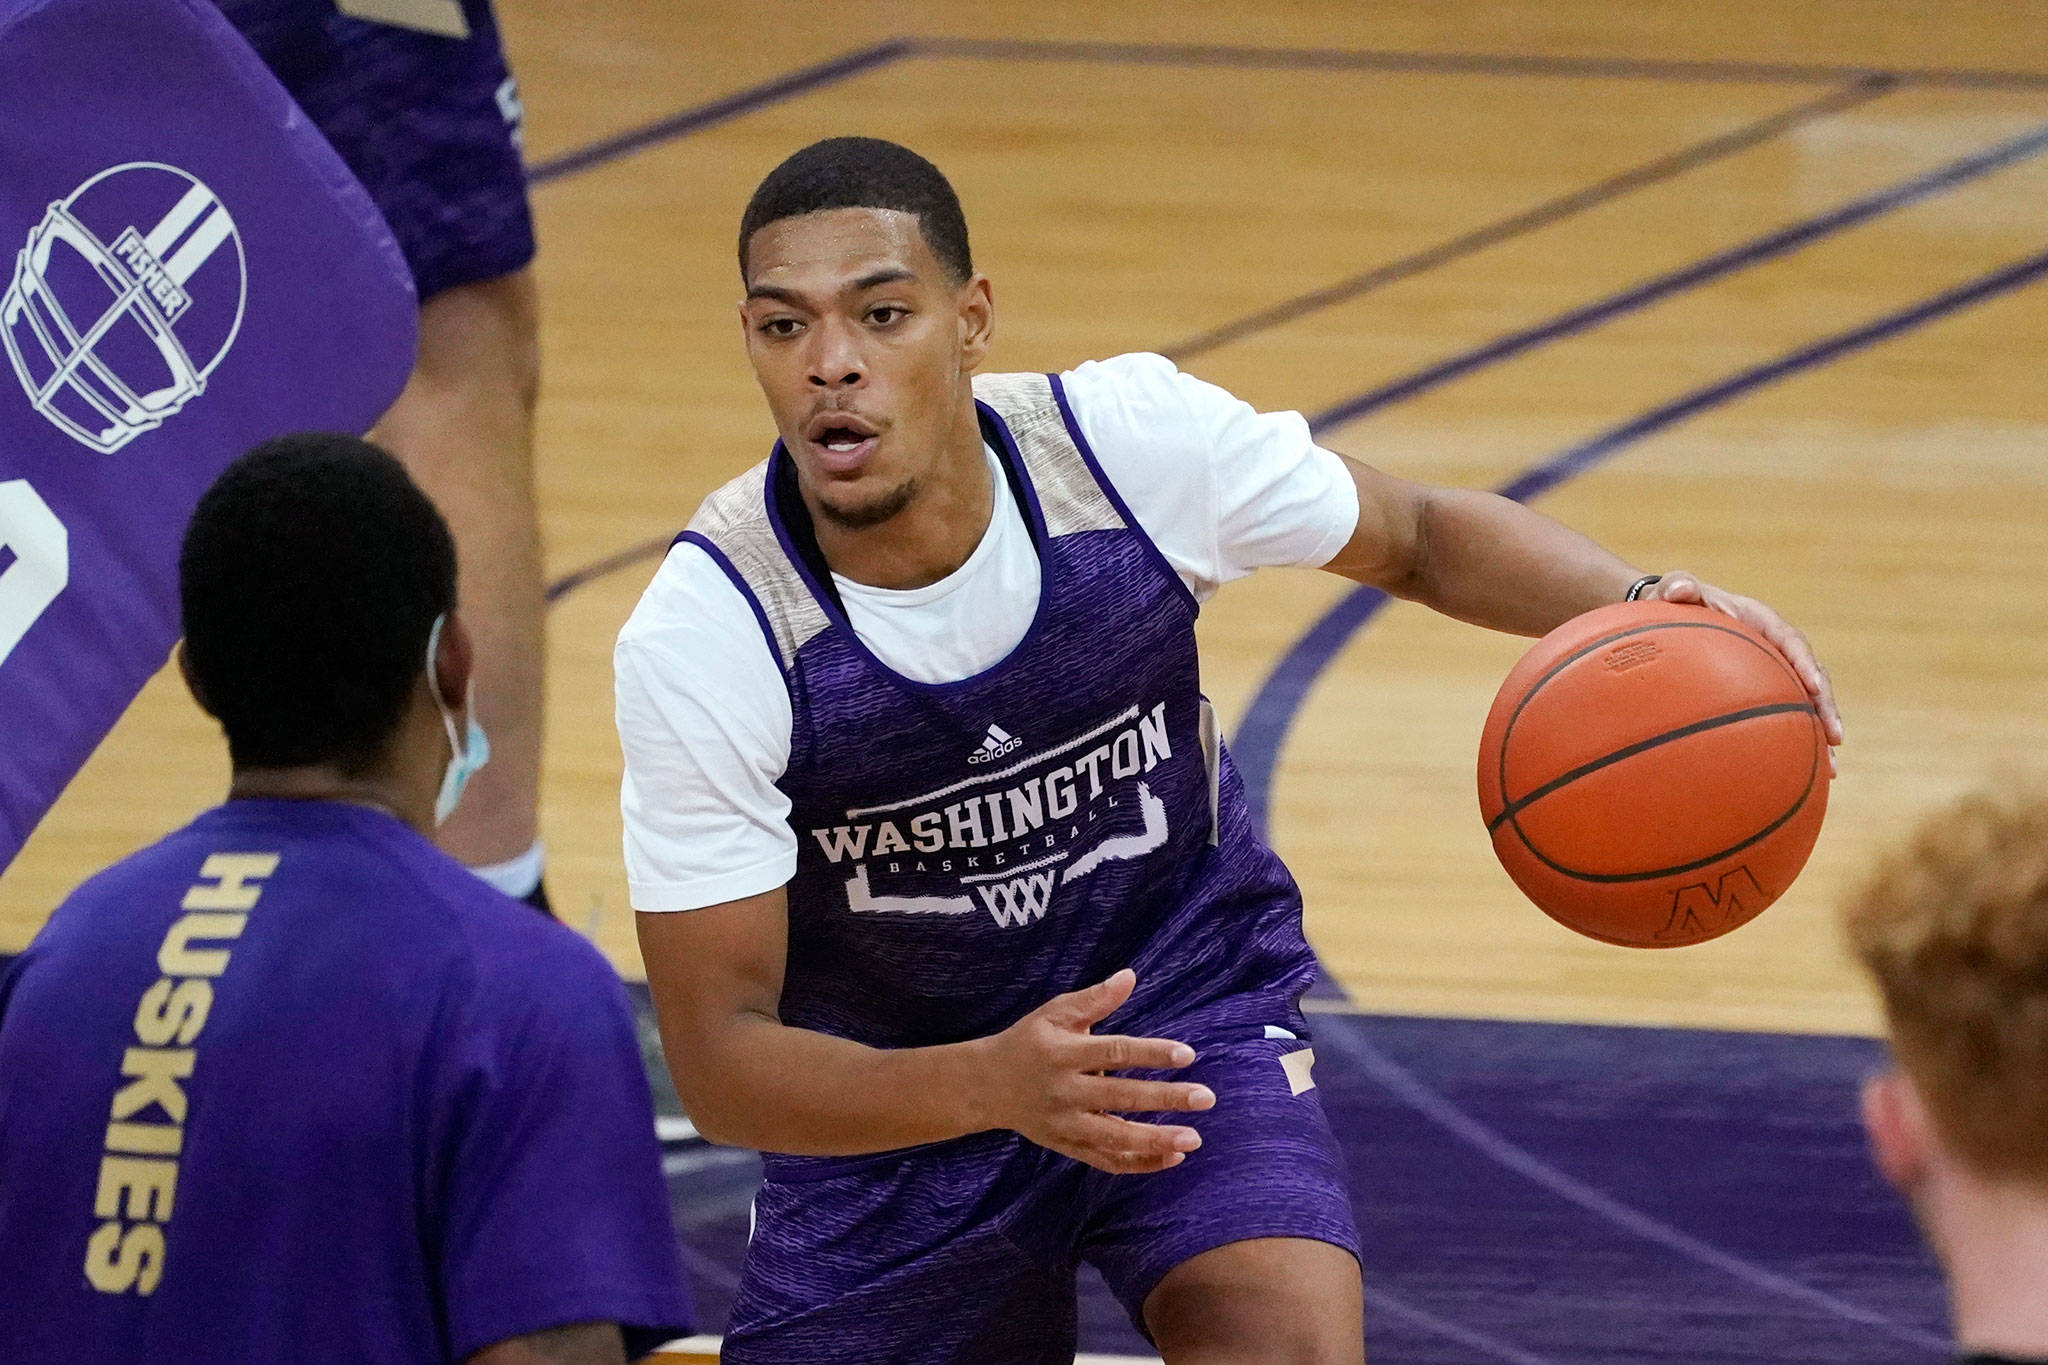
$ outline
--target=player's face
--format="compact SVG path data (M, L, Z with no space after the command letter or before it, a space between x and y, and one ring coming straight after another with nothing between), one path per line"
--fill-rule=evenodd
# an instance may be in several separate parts
M804 488L826 517L850 529L876 525L900 513L930 479L964 423L972 434L972 399L966 381L987 351L991 317L987 280L977 275L964 284L953 283L925 240L915 216L897 211L854 208L821 211L771 223L755 233L748 246L742 320L750 360Z

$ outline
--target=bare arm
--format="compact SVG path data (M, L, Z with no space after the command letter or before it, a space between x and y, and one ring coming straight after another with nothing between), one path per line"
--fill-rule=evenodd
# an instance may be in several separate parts
M1357 487L1360 510L1357 531L1327 567L1332 572L1471 623L1530 637L1544 634L1580 613L1618 601L1642 573L1587 537L1517 503L1490 493L1413 484L1343 457ZM1737 618L1760 632L1786 656L1815 702L1831 745L1842 743L1842 726L1828 677L1804 636L1765 604L1700 582L1694 575L1672 571L1642 594L1645 599L1697 604Z
M1345 457L1359 495L1359 523L1351 540L1326 567L1333 572L1470 623L1525 636L1543 635L1577 614L1620 600L1628 586L1642 573L1585 536L1519 504L1486 492L1428 486L1396 478Z
M625 1365L624 1345L617 1325L610 1322L591 1322L549 1329L499 1342L468 1357L466 1365Z
M1193 1062L1193 1050L1169 1040L1095 1036L1088 1030L1125 1000L1136 980L1127 970L1089 989L1055 998L998 1035L945 1046L882 1050L780 1022L779 1007L787 942L787 894L783 889L694 911L638 914L638 933L666 1055L681 1099L700 1131L713 1141L801 1155L852 1155L948 1139L991 1128L1011 1128L1041 1145L1112 1172L1152 1171L1174 1165L1200 1142L1191 1129L1114 1119L1113 1112L1207 1109L1214 1095L1199 1085L1131 1080L1096 1073L1133 1069L1173 1069Z

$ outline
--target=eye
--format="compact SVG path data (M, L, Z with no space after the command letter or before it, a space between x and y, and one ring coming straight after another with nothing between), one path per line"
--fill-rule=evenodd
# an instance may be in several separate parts
M870 322L883 327L887 327L895 324L908 314L908 310L895 304L883 304L869 310L867 317Z
M797 334L803 326L798 320L788 317L775 317L767 320L760 324L758 329L762 334L775 338L789 338Z

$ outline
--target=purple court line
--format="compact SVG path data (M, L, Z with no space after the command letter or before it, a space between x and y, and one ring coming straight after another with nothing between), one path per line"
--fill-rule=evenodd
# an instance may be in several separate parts
M1316 1030L1315 1044L1343 1056L1403 1104L1491 1160L1609 1224L1701 1264L1717 1269L1757 1291L1790 1299L1911 1344L1948 1354L1948 1343L1939 1336L1903 1324L1709 1244L1570 1175L1491 1128L1430 1087L1362 1036L1360 1028L1332 1019L1336 1027ZM2048 269L2048 255L2040 258Z
M1434 74L1507 75L1735 83L1829 83L1884 75L1914 86L1984 90L2048 91L2048 72L1926 68L1895 68L1818 64L1563 57L1228 45L932 37L909 39L919 56L1259 69L1416 72Z
M1165 353L1182 359L1404 278L1410 278L1489 246L1756 145L1802 123L1870 101L1897 87L1889 76L1873 76L1717 138L1697 144L1440 245L1205 334ZM912 49L899 42L882 44L757 86L644 129L548 162L532 172L536 180L567 174L898 59ZM655 538L574 569L548 585L545 598L550 605L589 582L663 553L669 538Z
M1160 350L1164 356L1179 363L1400 281L1420 275L1490 247L1764 143L1810 121L1857 107L1899 88L1895 77L1869 76L1820 97L1663 156L1462 235L1205 331Z
M1367 1308L1400 1319L1511 1365L1553 1365L1549 1360L1417 1307L1367 1282L1364 1287L1364 1297Z
M542 184L909 57L1056 61L1301 70L1383 71L1443 74L1551 76L1738 83L1826 83L1883 81L1906 86L1994 90L2048 91L2048 73L1934 68L1884 68L1834 65L1557 57L1240 46L1069 42L939 37L897 37L791 73L596 142L538 164L529 170L529 183Z
M1628 422L1539 463L1497 490L1500 495L1523 503L1609 459L1645 437L1788 376L1817 367L1941 317L2030 284L2048 272L2047 250L1910 306L1810 344L1669 401ZM1250 703L1231 743L1259 829L1268 827L1273 775L1291 723L1318 677L1355 633L1388 604L1388 596L1375 588L1355 588L1325 612L1278 661Z
M549 584L545 591L545 601L551 605L569 593L589 582L647 559L663 554L674 539L673 535L665 534L637 544L570 571Z
M914 43L901 39L892 39L801 69L544 161L529 169L528 182L537 186L727 121L800 94L806 93L891 63L913 53Z
M1312 421L1317 432L1577 331L1581 331L1737 269L1753 265L2048 150L2048 126L1845 205L1829 213L1795 224L1523 331L1513 333L1325 410ZM604 147L634 149L898 59L919 48L904 41L882 44L767 83L665 121L672 130L655 135L643 130L542 166L536 175L571 161L581 168L623 153L617 150L597 154ZM666 541L652 540L572 571L548 586L546 599L551 603L595 578L659 554ZM1253 788L1255 814L1264 822L1266 773ZM1861 84L1851 89L1870 99L1884 90ZM1822 101L1847 99L1852 91L1837 91ZM1295 318L1319 305L1307 305L1289 314ZM1340 291L1370 275L1332 287ZM1436 251L1454 250L1456 241ZM1403 269L1400 261L1384 269ZM1278 307L1293 308L1299 299Z
M1396 402L1407 400L1478 370L1506 361L1537 347L1595 327L1732 272L1758 265L1802 248L1821 239L1950 190L2048 151L2048 124L1908 180L1848 202L1831 211L1782 228L1528 328L1511 333L1327 408L1312 419L1312 429L1321 432Z

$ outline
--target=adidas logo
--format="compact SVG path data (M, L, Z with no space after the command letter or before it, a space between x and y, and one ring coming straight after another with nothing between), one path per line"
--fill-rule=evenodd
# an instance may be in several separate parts
M984 764L1008 754L1021 747L1022 741L1012 736L997 725L991 724L980 746L968 756L967 761L970 765Z

